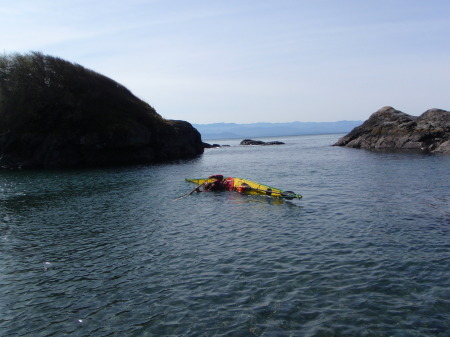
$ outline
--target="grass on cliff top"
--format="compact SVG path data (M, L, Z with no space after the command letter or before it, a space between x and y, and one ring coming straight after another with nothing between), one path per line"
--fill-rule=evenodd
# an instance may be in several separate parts
M99 132L106 132L119 129L124 130L138 124L147 126L153 130L157 130L167 127L167 122L148 104L139 99L123 86L109 78L76 64L37 52L32 52L28 54L10 54L0 55L0 132L38 133L47 132L55 133L78 132L82 133Z

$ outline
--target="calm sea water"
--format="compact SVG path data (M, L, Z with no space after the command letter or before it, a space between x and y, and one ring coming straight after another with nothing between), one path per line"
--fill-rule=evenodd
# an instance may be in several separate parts
M238 146L239 140L213 141L232 146L208 150L198 159L163 165L94 170L30 172L0 172L0 336L403 336L450 336L450 156L374 152L329 146L341 135L323 135L271 139L287 142L283 146L249 147ZM281 202L267 197L245 196L229 192L196 194L172 201L194 188L184 178L203 177L212 174L238 176L302 194L305 199Z

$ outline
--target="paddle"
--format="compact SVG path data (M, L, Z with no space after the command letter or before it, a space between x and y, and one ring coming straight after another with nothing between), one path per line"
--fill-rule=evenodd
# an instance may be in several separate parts
M201 184L197 186L193 189L193 190L185 194L180 197L173 200L174 201L176 201L180 199L190 195L196 191L198 187L199 189L199 187L203 185Z

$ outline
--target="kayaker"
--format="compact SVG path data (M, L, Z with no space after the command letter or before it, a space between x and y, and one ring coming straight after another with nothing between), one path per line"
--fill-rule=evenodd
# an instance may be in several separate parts
M203 189L203 191L199 190L201 186L198 186L195 190L198 192L220 191L225 190L225 188L223 182L223 175L213 175L208 177L208 179L215 179L211 182L206 182L202 185Z

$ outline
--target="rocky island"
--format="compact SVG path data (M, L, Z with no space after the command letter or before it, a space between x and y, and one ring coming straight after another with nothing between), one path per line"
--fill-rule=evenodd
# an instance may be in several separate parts
M136 164L148 164L195 157L204 151L200 133L189 122L164 119L148 104L139 99L123 86L111 79L80 66L61 59L34 52L26 55L17 54L0 56L0 167L9 169L22 168L52 168L85 167Z
M264 141L248 139L245 139L240 142L240 145L284 145L285 143L278 141L264 142Z
M432 109L428 110L418 117L412 116L395 109L393 107L387 106L372 114L369 119L360 126L356 127L348 134L337 141L334 145L357 148L372 149L390 149L417 150L429 152L450 154L450 111L439 109Z

